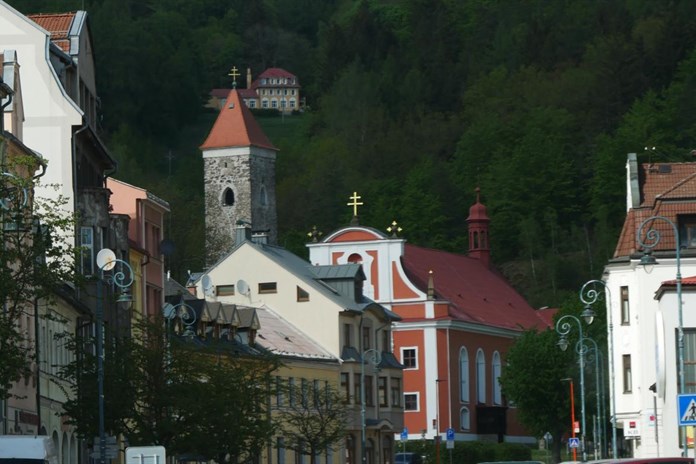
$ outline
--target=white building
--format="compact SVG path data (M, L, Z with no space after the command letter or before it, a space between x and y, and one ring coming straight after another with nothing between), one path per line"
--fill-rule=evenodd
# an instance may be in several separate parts
M627 217L613 258L605 267L605 281L610 292L611 311L608 315L608 325L615 405L620 448L625 454L636 457L679 456L681 452L677 396L679 392L677 333L679 310L676 288L678 264L683 277L682 294L682 311L684 338L685 393L696 393L696 301L692 276L696 276L696 163L660 163L638 164L636 154L629 154L627 168ZM658 264L645 266L639 263L645 249L644 245L654 245L651 252ZM651 228L659 233L659 242L650 242L646 234ZM688 428L689 444L693 447L693 430ZM678 254L675 247L677 236L680 248ZM654 215L662 219L649 220ZM641 238L636 237L640 228Z

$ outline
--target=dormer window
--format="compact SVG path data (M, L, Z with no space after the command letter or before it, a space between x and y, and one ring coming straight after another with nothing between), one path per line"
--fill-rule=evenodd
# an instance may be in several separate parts
M687 215L678 217L679 229L680 246L683 248L696 248L696 215Z

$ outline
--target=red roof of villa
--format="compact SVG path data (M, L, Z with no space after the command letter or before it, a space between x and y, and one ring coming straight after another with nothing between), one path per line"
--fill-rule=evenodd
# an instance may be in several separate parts
M51 41L60 47L64 52L69 52L70 48L70 44L68 34L74 18L76 14L75 12L70 12L66 13L42 14L44 13L28 15L26 16L31 19L50 33Z

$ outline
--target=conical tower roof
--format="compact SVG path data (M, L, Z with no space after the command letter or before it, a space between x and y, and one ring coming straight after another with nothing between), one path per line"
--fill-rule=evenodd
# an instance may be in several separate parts
M266 136L246 105L240 98L237 89L232 89L228 95L225 104L221 110L208 136L200 148L202 150L241 147L254 146L278 151L277 149Z

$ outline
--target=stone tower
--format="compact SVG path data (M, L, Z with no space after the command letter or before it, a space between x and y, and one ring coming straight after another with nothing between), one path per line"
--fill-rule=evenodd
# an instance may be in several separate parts
M234 245L236 227L238 223L248 224L254 234L263 234L268 242L274 245L277 241L277 220L275 186L275 162L277 150L266 136L234 88L229 94L207 138L201 147L204 163L206 235L206 261L208 265L215 263L219 258L230 251Z

